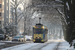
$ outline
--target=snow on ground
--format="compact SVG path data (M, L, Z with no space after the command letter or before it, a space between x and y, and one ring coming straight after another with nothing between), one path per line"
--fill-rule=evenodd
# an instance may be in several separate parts
M57 43L56 41L56 43L52 43L41 49L44 50L52 50L56 47Z
M48 40L48 42L52 41L50 42L54 41L55 43L50 44L43 48L42 50L53 50L56 46L58 41L59 43L60 41L60 46L58 46L59 49L57 50L75 50L72 45L72 47L70 47L70 46L68 42L67 42L63 39L59 40L61 39L56 40L52 39L53 40Z
M11 47L3 49L1 50L24 50L33 46L38 44L40 43L26 43L28 44L23 44Z
M11 41L0 41L1 42L13 42Z
M57 40L53 39L49 39L48 42L59 42L66 41L63 39L55 39Z
M72 47L71 48L68 42L64 41L60 44L59 49L60 50L75 50L72 45Z
M70 47L69 46L68 42L64 41L63 40L60 44L60 46L58 46L59 50L66 50Z
M0 43L0 45L4 45L6 43Z
M60 45L58 47L59 49L57 50L75 50L73 47L68 47L70 46L69 43L64 40L59 40L61 39L55 40L51 39L53 40L49 39L51 40L47 40L49 41L45 43L49 43L47 46L44 47L40 50L55 50L53 49L57 47L55 46L59 43L57 42L60 42ZM25 50L33 46L41 44L42 43L25 43L27 44L23 44L11 47L3 49L1 50ZM48 42L52 42L54 43L50 43Z
M63 39L59 40L61 39L53 40L55 39L49 39L48 42L55 42L53 43L52 43L41 49L44 50L54 50L54 49L58 43L59 42L65 41Z
M11 42L13 41L0 41L0 43L23 43L21 42L15 41Z

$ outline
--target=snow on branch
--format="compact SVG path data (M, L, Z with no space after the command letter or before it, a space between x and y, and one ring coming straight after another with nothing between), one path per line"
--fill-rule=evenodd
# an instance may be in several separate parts
M67 24L65 17L65 16L60 10L56 8L56 9L58 12L58 13L62 15L63 21Z

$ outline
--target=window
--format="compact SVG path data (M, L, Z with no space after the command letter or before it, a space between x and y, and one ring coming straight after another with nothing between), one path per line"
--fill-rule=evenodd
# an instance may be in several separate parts
M42 34L43 33L43 29L34 29L34 33L38 34Z
M2 8L2 4L0 4L0 8Z
M2 15L1 11L0 13L0 17Z
M1 25L1 20L0 23Z
M0 35L0 37L3 37L3 35Z

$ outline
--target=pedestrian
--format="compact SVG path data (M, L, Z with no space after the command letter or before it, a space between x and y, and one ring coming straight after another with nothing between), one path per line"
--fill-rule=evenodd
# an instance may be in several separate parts
M4 36L4 40L6 40L6 33Z

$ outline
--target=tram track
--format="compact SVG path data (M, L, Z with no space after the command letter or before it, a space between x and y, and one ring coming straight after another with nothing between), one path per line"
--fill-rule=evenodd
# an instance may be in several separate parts
M30 48L24 49L27 50L41 50L41 49L49 44L54 43L52 42L48 43L40 43L34 46L31 46Z
M61 43L60 42L55 46L54 50L59 50L59 47Z
M34 42L30 43L26 42L28 43L8 43L5 45L1 45L0 49L1 49L14 50L19 48L19 47L24 50L43 50L41 49L45 50L43 49L47 47L49 48L50 45L53 49L51 50L59 50L59 47L61 43L59 42L51 42L39 43L32 43ZM19 46L14 46L17 45ZM21 44L21 45L20 46L20 44ZM11 46L12 46L12 47L11 48ZM24 48L24 46L25 46L25 47ZM52 47L53 46L55 47ZM47 48L47 50L48 50L48 49Z

